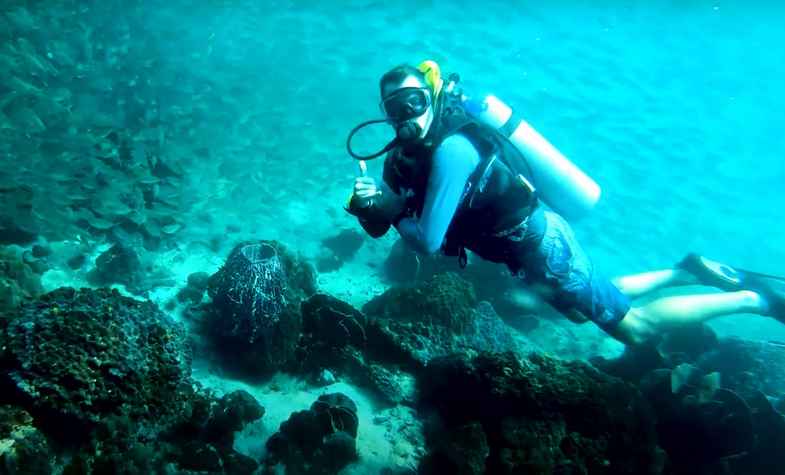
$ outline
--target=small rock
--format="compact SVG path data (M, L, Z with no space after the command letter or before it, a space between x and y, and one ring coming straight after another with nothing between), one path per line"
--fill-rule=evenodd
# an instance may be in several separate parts
M32 255L36 258L42 258L51 255L51 249L48 245L46 246L37 244L32 247Z
M383 415L375 415L373 419L373 423L376 425L381 425L387 423L390 419L391 418L387 415L381 416Z
M336 383L336 379L332 372L325 368L320 374L316 384L323 387Z
M207 432L210 436L209 441L219 447L233 447L234 434L242 429L247 424L263 417L265 410L251 394L243 390L238 390L224 396L220 401L207 425Z
M67 264L71 269L76 270L80 269L84 265L86 261L86 256L82 255L83 254L78 254L68 259Z
M209 278L209 274L205 272L196 272L190 274L187 279L187 285L177 293L177 300L182 303L188 301L192 303L200 303L207 289Z
M363 234L354 229L345 229L335 235L327 238L322 241L323 246L332 251L334 255L342 261L346 261L355 255L357 251L361 248L365 238Z
M98 285L121 284L126 285L130 290L138 285L142 281L141 272L141 262L137 253L131 248L121 244L116 244L96 258L95 268L90 277L93 282Z
M280 427L279 431L272 436L266 444L267 451L266 466L270 468L280 463L287 467L286 473L316 473L310 471L308 467L320 467L320 474L336 474L348 464L357 459L356 440L358 425L357 409L355 403L348 397L340 393L321 395L309 410L295 412Z
M319 272L324 273L332 272L341 268L343 264L339 257L332 253L327 253L317 259L316 267Z

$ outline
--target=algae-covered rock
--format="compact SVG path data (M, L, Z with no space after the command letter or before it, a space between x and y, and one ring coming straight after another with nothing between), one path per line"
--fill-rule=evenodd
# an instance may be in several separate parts
M442 273L418 286L407 288L393 288L363 306L363 311L375 321L374 329L379 331L368 332L373 338L375 346L395 346L417 367L426 365L431 359L456 352L503 351L515 351L517 346L511 335L510 330L487 302L478 302L471 284L454 273ZM378 341L392 340L391 344Z
M414 287L395 287L376 297L363 306L363 311L368 315L379 318L387 318L399 321L424 323L430 325L439 324L456 333L461 333L471 320L474 307L477 303L476 295L471 284L454 273L449 272L436 275L421 285Z
M241 390L228 394L219 400L199 387L190 377L190 354L183 326L162 313L150 302L141 302L121 296L117 291L61 288L21 306L8 318L0 321L0 403L12 405L0 411L0 440L7 434L4 413L39 429L40 434L25 429L26 439L16 437L14 459L4 459L9 465L26 453L27 447L37 446L38 461L65 464L64 473L161 473L188 469L221 473L251 474L259 464L233 449L235 433L264 414L264 410L251 395ZM48 439L65 451L49 457L42 455Z
M611 474L650 473L658 465L654 421L645 401L635 389L620 380L605 375L582 363L563 362L536 354L522 361L510 353L484 354L473 357L455 355L432 360L420 380L423 406L440 417L430 421L427 433L430 454L422 464L421 473L529 473L536 474L569 473Z
M267 456L264 462L268 469L280 464L286 467L286 474L309 475L327 475L336 474L345 466L357 459L356 440L359 422L356 405L350 398L341 393L323 394L311 405L310 409L293 413L288 420L282 423L279 430L267 441Z
M456 353L474 354L485 351L493 352L516 351L525 351L526 347L521 349L511 335L510 330L487 302L481 302L469 314L469 320L461 327L461 332L457 332L442 325L435 324L431 325L423 322L401 322L393 319L375 320L369 331L369 338L383 346L396 348L396 354L402 354L409 367L416 368L425 367L433 359Z
M83 439L109 414L141 419L161 417L177 409L182 385L190 386L190 352L183 327L164 314L151 302L141 302L123 297L117 291L62 288L44 295L36 301L22 305L7 324L2 336L5 352L3 359L2 384L14 390L2 396L5 401L17 404L29 411L50 435L76 440Z
M511 323L517 323L524 313L532 319L538 320L544 316L540 314L536 300L527 295L527 291L520 279L512 276L507 266L484 260L469 253L469 264L462 269L457 258L439 254L421 255L412 250L403 240L399 239L391 247L382 267L384 277L392 284L398 286L412 285L432 279L437 275L449 272L457 273L473 287L477 299L488 301L502 318Z
M315 380L325 371L336 374L340 377L349 379L356 384L372 389L385 403L396 404L403 401L413 401L414 395L413 376L400 367L406 360L406 355L399 349L393 346L390 337L382 334L377 322L369 320L364 314L345 302L326 294L316 294L302 303L303 327L292 369Z
M475 303L470 297L461 304L447 303L442 292L444 288L471 290L463 287L465 283L453 275L445 275L446 285L441 285L438 280L418 288L388 292L378 307L365 307L378 312L376 316L369 316L348 304L328 295L318 293L302 303L303 329L297 350L295 370L315 377L325 369L336 372L340 376L349 378L357 384L373 389L383 402L394 405L403 402L413 403L416 398L415 376L434 358L457 352L473 354L482 351L514 351L519 349L506 325L486 302ZM421 307L432 313L416 315L417 297L428 302ZM402 301L395 300L395 296L403 295ZM460 317L453 317L453 311L460 313Z

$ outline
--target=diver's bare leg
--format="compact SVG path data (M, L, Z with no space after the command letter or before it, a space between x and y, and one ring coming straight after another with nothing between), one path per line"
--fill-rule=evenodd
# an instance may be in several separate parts
M618 277L612 280L613 284L623 293L632 299L640 297L653 291L668 287L688 285L695 285L699 283L695 277L688 272L681 269L666 269Z
M717 293L665 297L657 299L645 305L631 309L613 332L613 336L625 343L632 344L639 344L647 341L664 331L677 327L705 322L713 318L730 314L745 313L766 314L768 307L760 295L754 291L740 290L740 291Z

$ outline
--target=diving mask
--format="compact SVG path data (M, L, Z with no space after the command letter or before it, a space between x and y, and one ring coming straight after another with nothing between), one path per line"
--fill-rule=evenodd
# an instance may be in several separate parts
M380 104L380 108L390 122L395 123L399 123L420 116L426 112L431 103L431 96L427 87L404 87L397 90L385 97Z
M353 157L360 160L369 160L382 155L398 145L404 143L410 143L419 139L422 134L423 126L417 120L426 113L431 105L430 89L426 87L403 87L396 90L381 100L380 107L386 118L364 122L353 128L347 139L347 151ZM352 138L358 131L366 126L381 123L391 124L396 130L396 137L378 152L368 155L360 155L354 152L351 146Z

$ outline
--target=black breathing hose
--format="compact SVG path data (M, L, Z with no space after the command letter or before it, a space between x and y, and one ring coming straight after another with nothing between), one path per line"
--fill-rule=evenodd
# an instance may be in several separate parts
M370 160L378 157L386 153L397 145L399 139L395 138L390 142L380 151L374 154L366 155L365 156L357 154L352 150L351 141L356 132L368 125L387 122L387 119L378 119L374 120L370 120L362 123L353 128L347 137L346 146L349 155L358 160Z

